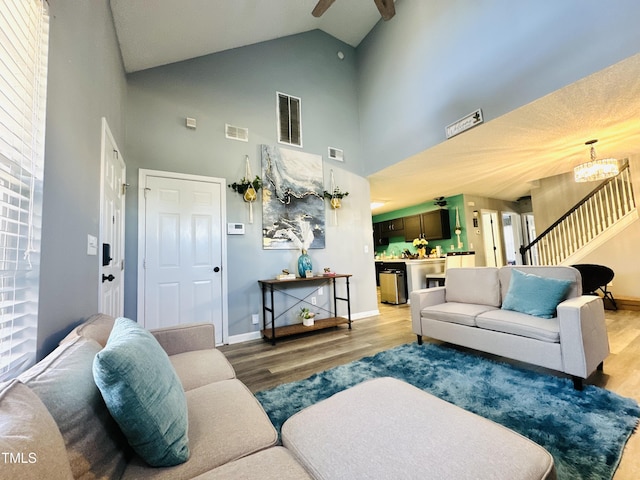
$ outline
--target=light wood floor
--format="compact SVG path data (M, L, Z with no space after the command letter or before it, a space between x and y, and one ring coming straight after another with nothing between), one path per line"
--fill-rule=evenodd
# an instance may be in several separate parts
M380 315L353 322L352 331L343 326L324 331L279 340L275 347L262 340L220 347L234 367L238 378L245 383L252 392L268 389L280 384L305 378L312 374L406 343L415 341L417 337L411 332L410 311L407 305L394 306L379 304ZM606 315L611 354L605 362L603 373L597 372L586 382L609 389L621 395L640 401L640 311L607 311ZM614 480L635 480L640 478L640 434L635 433L628 442Z

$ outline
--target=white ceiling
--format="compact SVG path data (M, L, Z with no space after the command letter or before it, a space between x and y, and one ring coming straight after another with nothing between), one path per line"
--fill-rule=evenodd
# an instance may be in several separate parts
M136 71L308 31L320 29L355 48L381 18L373 0L337 0L319 19L310 15L318 0L152 0L110 0L111 7L126 72Z
M373 213L381 213L429 201L438 196L465 194L512 200L529 194L533 183L538 179L571 171L574 166L588 159L588 149L583 143L594 138L599 139L596 149L599 157L627 158L640 152L640 54L494 120L488 122L370 176L371 200L387 202ZM131 72L311 30L320 29L353 46L357 45L381 18L373 0L337 0L319 20L310 14L317 0L154 0L150 9L148 0L110 0L126 72Z

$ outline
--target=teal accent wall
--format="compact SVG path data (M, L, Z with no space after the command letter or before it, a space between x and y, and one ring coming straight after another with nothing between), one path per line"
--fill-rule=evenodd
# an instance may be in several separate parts
M464 205L464 195L457 195L446 198L447 204L444 208L448 209L450 222L451 238L442 240L435 240L429 241L428 247L433 250L439 245L443 253L455 251L464 251L468 250L468 246L467 233L464 227L466 219ZM372 216L373 223L374 223L417 214L438 209L433 200L428 202L390 212ZM412 253L418 253L412 242L405 242L404 236L390 237L389 245L385 246L375 246L376 255L380 255L384 253L389 256L394 255L400 255L406 248ZM454 232L456 223L456 208L458 208L460 224L462 231L460 237L463 246L459 249L458 244L458 239Z

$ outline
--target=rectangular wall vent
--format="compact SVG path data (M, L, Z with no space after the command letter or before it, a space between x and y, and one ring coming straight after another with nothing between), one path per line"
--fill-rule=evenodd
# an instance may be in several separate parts
M344 151L341 149L333 147L328 147L328 157L331 159L339 161L344 161Z
M225 137L229 139L240 140L238 141L248 142L249 138L248 128L234 126L229 124L225 124Z

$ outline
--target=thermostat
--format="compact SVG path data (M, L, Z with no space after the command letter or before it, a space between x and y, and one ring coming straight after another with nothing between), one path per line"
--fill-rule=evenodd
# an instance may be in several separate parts
M241 235L245 233L245 227L243 223L228 223L228 234L231 235Z

